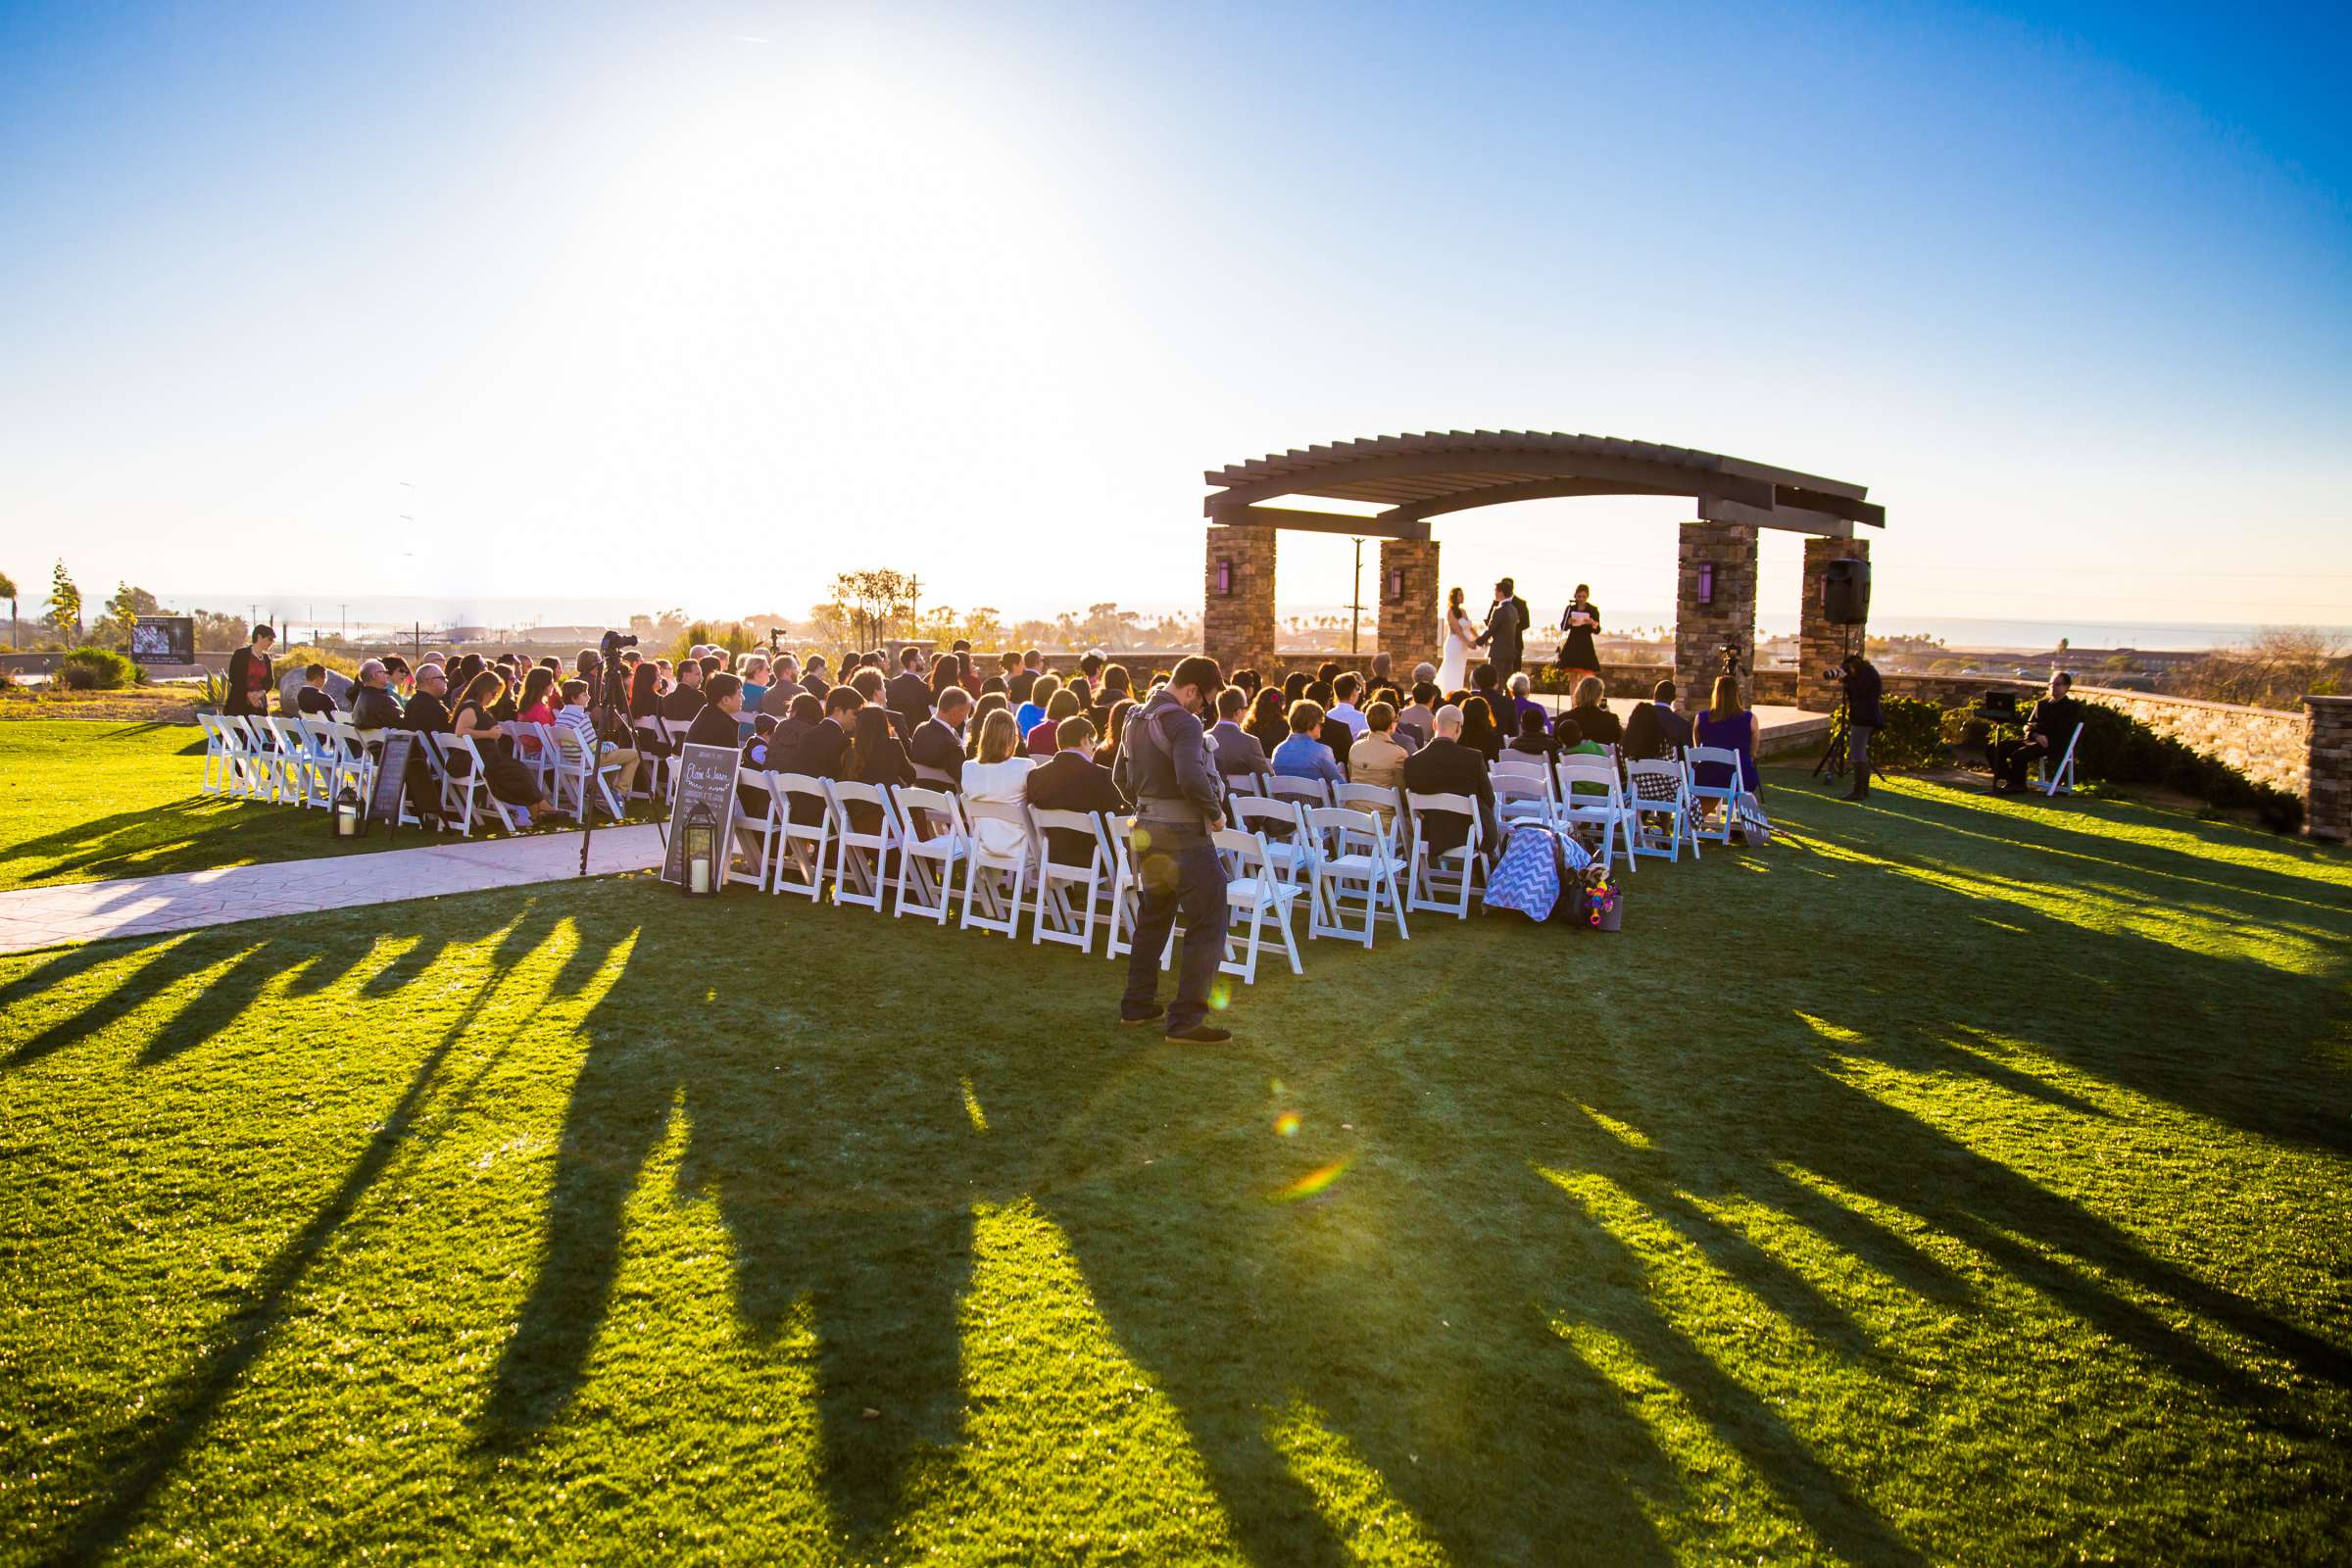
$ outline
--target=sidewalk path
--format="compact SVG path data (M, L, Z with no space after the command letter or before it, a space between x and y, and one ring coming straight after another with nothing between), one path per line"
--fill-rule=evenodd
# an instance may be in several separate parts
M0 954L52 946L565 879L579 872L580 840L576 831L505 839L449 842L413 849L0 892ZM663 850L653 824L598 829L591 845L591 875L659 867Z

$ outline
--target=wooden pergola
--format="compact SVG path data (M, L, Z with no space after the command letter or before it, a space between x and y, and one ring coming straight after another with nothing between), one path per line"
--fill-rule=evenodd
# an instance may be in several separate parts
M1690 497L1697 517L1684 524L1677 633L1677 680L1694 687L1727 639L1744 643L1752 662L1756 539L1760 529L1781 529L1808 535L1804 613L1809 653L1820 614L1819 571L1829 559L1868 557L1856 527L1884 528L1885 513L1857 483L1694 449L1583 434L1513 431L1455 431L1383 436L1298 449L1205 472L1208 530L1206 639L1210 654L1230 662L1272 663L1275 537L1283 529L1334 532L1382 540L1381 644L1404 665L1434 653L1442 593L1430 518L1490 505L1569 497L1625 496ZM1368 515L1271 504L1296 498L1339 500L1382 508ZM1824 649L1837 639L1822 627Z

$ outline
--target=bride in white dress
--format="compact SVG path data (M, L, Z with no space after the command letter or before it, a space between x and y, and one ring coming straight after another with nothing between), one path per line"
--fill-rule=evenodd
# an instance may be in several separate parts
M1446 612L1444 653L1436 681L1443 695L1466 688L1468 663L1477 634L1477 628L1463 609L1463 590L1457 586L1449 592Z

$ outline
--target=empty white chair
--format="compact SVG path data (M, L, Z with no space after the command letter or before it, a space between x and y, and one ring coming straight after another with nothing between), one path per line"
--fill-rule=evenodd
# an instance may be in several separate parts
M1692 840L1709 839L1729 846L1736 806L1742 789L1739 757L1737 750L1692 745L1685 750L1682 760L1688 778L1687 793L1692 811ZM1699 768L1709 764L1725 769L1722 784L1700 784ZM1719 808L1710 816L1704 808L1711 804Z
M220 716L199 712L196 718L207 746L200 785L200 793L226 796L237 794L236 772L237 764L232 759L233 742Z
M1330 795L1323 780L1268 773L1262 776L1264 793L1271 799L1294 801L1311 807L1330 805Z
M1553 820L1556 826L1579 834L1597 830L1599 858L1605 870L1613 865L1615 843L1622 841L1627 855L1629 870L1633 868L1633 819L1626 806L1624 785L1614 764L1601 757L1576 756L1557 759L1554 771Z
M1226 866L1228 923L1220 971L1240 976L1248 984L1252 984L1263 936L1270 919L1280 938L1293 974L1303 973L1290 920L1291 907L1307 890L1274 875L1265 856L1266 844L1258 835L1228 827L1214 832L1211 843ZM1232 922L1247 921L1247 943L1236 956L1237 938Z
M1511 830L1522 822L1547 823L1553 815L1549 787L1544 774L1497 770L1491 771L1490 782L1495 801L1498 832L1506 839Z
M1687 841L1698 855L1687 779L1681 762L1650 760L1631 762L1626 767L1628 792L1625 803L1634 824L1632 857L1646 854L1679 861L1679 850Z
M782 838L779 822L780 808L773 789L772 776L763 770L738 766L738 798L732 823L735 857L751 865L754 888L767 892L776 869L777 850ZM569 733L564 726L555 726L560 733Z
M789 893L807 896L813 902L821 898L833 822L831 800L820 778L797 773L772 773L769 786L779 805L778 837L769 891L778 895ZM796 821L795 803L801 807Z
M1026 807L1010 803L965 799L963 805L973 841L966 857L966 883L959 926L1016 936L1023 895L1026 890L1035 847L1029 836ZM985 824L1009 824L1020 829L1017 841L1008 833L988 834Z
M956 889L956 878L970 850L970 837L956 793L918 787L902 787L891 793L898 814L901 839L894 918L915 913L945 925Z
M890 862L898 842L896 818L879 787L854 781L824 779L823 783L834 812L835 903L863 906L881 911L889 884Z
M1459 794L1425 794L1407 791L1406 802L1410 830L1407 902L1410 908L1453 913L1466 919L1475 888L1492 865L1484 846L1484 830L1477 799ZM1454 814L1466 819L1466 837L1458 846L1441 851L1429 844L1426 818L1433 813Z
M275 797L278 803L306 807L312 804L310 785L311 763L307 739L294 717L277 713L257 719L258 728L267 734Z
M1033 945L1051 941L1090 951L1099 907L1112 883L1114 860L1100 813L1030 808L1028 813L1037 850L1036 874L1031 904ZM1055 832L1084 836L1089 848L1085 863L1054 859ZM1067 839L1062 841L1063 854L1069 853Z
M321 747L331 759L332 779L330 801L348 784L364 802L370 796L376 771L375 759L363 738L347 718L321 721Z
M1309 937L1334 936L1372 947L1377 922L1385 916L1395 922L1399 938L1408 938L1397 873L1399 868L1389 832L1374 812L1342 808L1316 808L1306 814L1313 852ZM1347 919L1350 909L1361 916L1360 926L1351 926Z
M1234 827L1257 836L1275 873L1294 885L1306 886L1309 880L1313 857L1312 840L1306 826L1306 807L1291 799L1241 797L1231 800Z

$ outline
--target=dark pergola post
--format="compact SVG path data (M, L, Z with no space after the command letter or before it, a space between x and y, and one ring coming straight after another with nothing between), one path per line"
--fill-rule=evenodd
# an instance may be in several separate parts
M1278 529L1269 526L1212 524L1205 529L1203 650L1229 677L1238 668L1254 667L1262 674L1273 673L1276 633L1275 595Z
M1834 713L1842 694L1839 685L1827 677L1826 671L1844 657L1849 636L1856 650L1862 646L1866 628L1839 626L1829 621L1823 610L1823 586L1829 562L1843 559L1869 560L1869 541L1855 538L1810 537L1805 540L1800 618L1796 707L1806 711Z
M1715 678L1722 672L1722 651L1727 641L1737 648L1742 676L1741 702L1751 703L1759 530L1745 523L1699 521L1681 524L1674 675L1683 710L1693 713L1707 705Z

